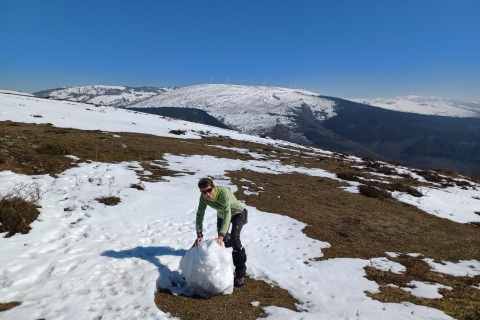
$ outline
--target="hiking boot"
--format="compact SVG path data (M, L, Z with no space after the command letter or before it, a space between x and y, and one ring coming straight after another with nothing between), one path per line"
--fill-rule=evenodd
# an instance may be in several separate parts
M245 284L244 279L245 278L239 278L235 277L234 280L234 286L237 287L241 287Z

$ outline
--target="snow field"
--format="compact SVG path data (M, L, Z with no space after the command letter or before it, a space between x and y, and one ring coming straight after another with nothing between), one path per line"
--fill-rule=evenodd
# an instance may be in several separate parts
M337 180L334 174L322 170L281 165L280 161L261 159L245 161L215 158L211 156L183 156L165 155L163 164L170 170L193 173L167 177L165 182L144 182L145 191L130 188L131 184L140 182L134 170L140 166L135 162L114 164L102 163L77 163L78 167L69 169L54 178L46 175L26 176L6 171L0 172L0 194L4 195L16 184L22 182L38 183L43 193L39 219L33 223L30 233L1 239L0 254L0 302L21 301L21 305L2 313L2 319L44 318L49 319L96 319L105 318L128 319L136 318L167 319L171 317L154 305L153 294L158 288L169 289L176 294L188 293L179 286L179 262L195 239L195 215L199 195L196 184L200 177L212 176L218 185L226 185L237 191L225 175L227 171L245 169L276 174L295 172ZM271 306L262 306L269 314L269 319L405 319L452 319L441 311L408 303L384 304L366 297L365 291L378 291L377 284L365 278L364 267L373 264L383 268L394 268L401 273L401 267L381 257L372 261L357 259L334 259L315 261L330 244L309 238L301 231L305 225L293 219L247 206L250 220L241 235L248 255L248 276L280 286L300 301L299 312ZM225 130L112 108L95 108L82 104L43 100L38 98L0 94L0 120L6 120L35 123L51 123L56 126L116 132L129 131L184 138L199 137L193 130L182 136L171 135L169 131L175 129L199 130L262 143L270 141ZM430 188L422 190L424 197L413 205L428 204L429 214L444 207L442 197L469 214L467 221L478 208L478 191L456 188L444 190ZM437 271L471 275L480 271L479 261L465 261L458 264L448 263L436 266ZM206 210L204 238L216 238L216 221L215 212ZM122 201L117 206L107 206L100 203L94 198L118 194ZM454 220L454 216L445 213L445 218ZM398 194L400 201L411 201ZM39 113L43 118L31 117Z

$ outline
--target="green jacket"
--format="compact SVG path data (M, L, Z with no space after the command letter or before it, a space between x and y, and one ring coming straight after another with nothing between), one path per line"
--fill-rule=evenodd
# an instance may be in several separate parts
M232 216L233 216L244 211L244 208L232 192L228 187L220 186L216 186L214 196L212 200L207 200L201 194L196 217L196 231L199 232L203 231L203 222L205 211L207 205L211 207L217 211L217 216L223 220L223 224L218 232L224 234L226 234L228 231Z

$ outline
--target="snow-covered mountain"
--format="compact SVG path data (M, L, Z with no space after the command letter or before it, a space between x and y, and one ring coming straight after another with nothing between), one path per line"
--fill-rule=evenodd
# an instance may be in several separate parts
M43 93L51 98L65 99L128 108L133 110L234 129L243 133L265 135L275 138L352 154L362 157L373 157L384 160L393 160L410 165L476 174L480 174L480 156L476 150L480 147L480 106L475 103L467 103L437 98L426 98L411 96L407 98L364 100L369 104L321 95L305 90L274 87L213 84L176 88L138 88L98 86L71 88Z
M117 86L93 85L92 86L70 87L47 90L34 93L34 95L42 97L48 97L53 99L75 101L80 102L91 103L97 105L101 105L122 107L136 102L141 101L166 91L172 90L175 88L165 87L135 87Z
M426 97L411 95L411 96L391 98L358 99L350 99L353 101L360 103L395 111L406 112L428 115L433 115L453 117L480 117L480 103L472 102L467 102L437 97Z
M334 102L315 93L304 90L275 87L232 85L212 84L210 85L200 85L180 88L176 90L165 92L129 106L133 108L158 107L194 108L204 111L223 122L228 126L247 133L261 133L269 131L277 125L284 125L292 129L296 126L294 119L301 112L304 107L309 107L314 118L320 121L325 120L335 115L334 108Z

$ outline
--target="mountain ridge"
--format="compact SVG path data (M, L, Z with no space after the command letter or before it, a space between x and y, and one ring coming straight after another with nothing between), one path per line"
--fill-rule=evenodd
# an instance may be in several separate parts
M429 169L442 169L480 176L480 118L464 116L471 115L475 108L469 106L469 110L448 104L443 99L440 107L428 109L436 111L448 109L441 115L433 115L414 112L406 112L373 106L354 101L317 94L306 90L275 87L208 84L166 90L162 89L160 93L150 92L147 98L117 105L129 109L173 117L186 120L231 128L247 134L265 135L289 141L356 155L362 157L372 157L386 161L393 161ZM456 117L444 115L456 112L460 115ZM410 111L414 110L409 103Z

